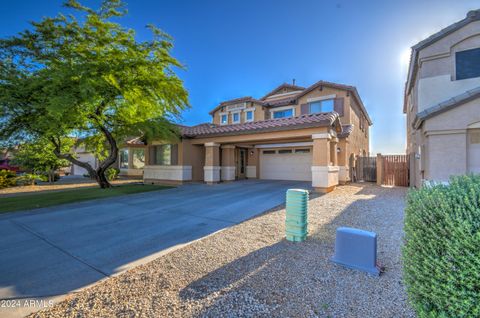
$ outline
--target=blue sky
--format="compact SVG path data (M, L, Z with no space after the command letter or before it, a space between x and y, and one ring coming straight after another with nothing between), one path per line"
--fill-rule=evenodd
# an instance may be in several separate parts
M175 47L172 54L186 66L186 70L179 73L190 95L191 109L183 113L184 124L194 124L211 120L208 111L224 100L244 96L259 97L283 82L291 82L294 77L298 85L307 86L319 80L331 81L356 86L374 123L371 129L371 153L403 153L405 148L405 120L402 112L403 92L409 53L409 47L431 34L464 17L468 11L480 7L478 0L468 0L338 1L269 1L248 0L236 1L187 1L129 0L128 4L129 14L123 20L123 25L136 29L139 40L146 39L151 35L145 28L145 24L152 23L173 36ZM20 1L0 0L0 37L12 35L29 27L28 21L37 20L44 16L51 16L63 9L61 0L24 0ZM100 1L89 0L81 2L94 7Z

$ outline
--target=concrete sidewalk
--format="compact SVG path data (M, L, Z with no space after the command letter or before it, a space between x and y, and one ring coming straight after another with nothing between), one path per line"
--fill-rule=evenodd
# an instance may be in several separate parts
M109 199L67 205L26 212L19 212L0 216L0 232L2 236L0 247L2 258L0 265L0 299L12 308L0 307L0 317L15 317L22 316L48 305L49 300L59 301L67 294L157 257L166 251L240 222L284 202L285 191L289 188L310 186L304 182L284 181L246 180L210 186L199 184L185 185L174 189L144 193ZM37 303L31 303L31 299L36 299Z

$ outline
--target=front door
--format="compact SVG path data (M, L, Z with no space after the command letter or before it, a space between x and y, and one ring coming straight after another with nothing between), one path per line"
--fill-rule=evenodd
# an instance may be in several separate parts
M239 179L245 179L246 175L246 149L239 148L238 150L237 148L236 159L236 178Z

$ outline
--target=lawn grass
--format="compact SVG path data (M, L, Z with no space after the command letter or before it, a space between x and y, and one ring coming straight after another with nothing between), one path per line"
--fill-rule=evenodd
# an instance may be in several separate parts
M82 188L56 191L41 193L28 194L10 197L0 198L0 213L41 208L57 205L91 200L125 195L173 188L169 186L134 184L129 184L127 185L119 185L108 189L94 188Z

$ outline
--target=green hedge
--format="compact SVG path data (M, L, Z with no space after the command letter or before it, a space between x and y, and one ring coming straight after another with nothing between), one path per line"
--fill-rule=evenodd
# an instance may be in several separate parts
M409 299L419 317L480 317L480 176L462 176L451 178L449 185L442 185L426 186L419 190L413 190L408 194L405 221L405 244L403 248L404 278Z
M3 188L11 187L16 185L16 173L12 171L6 170L0 170L0 189Z

